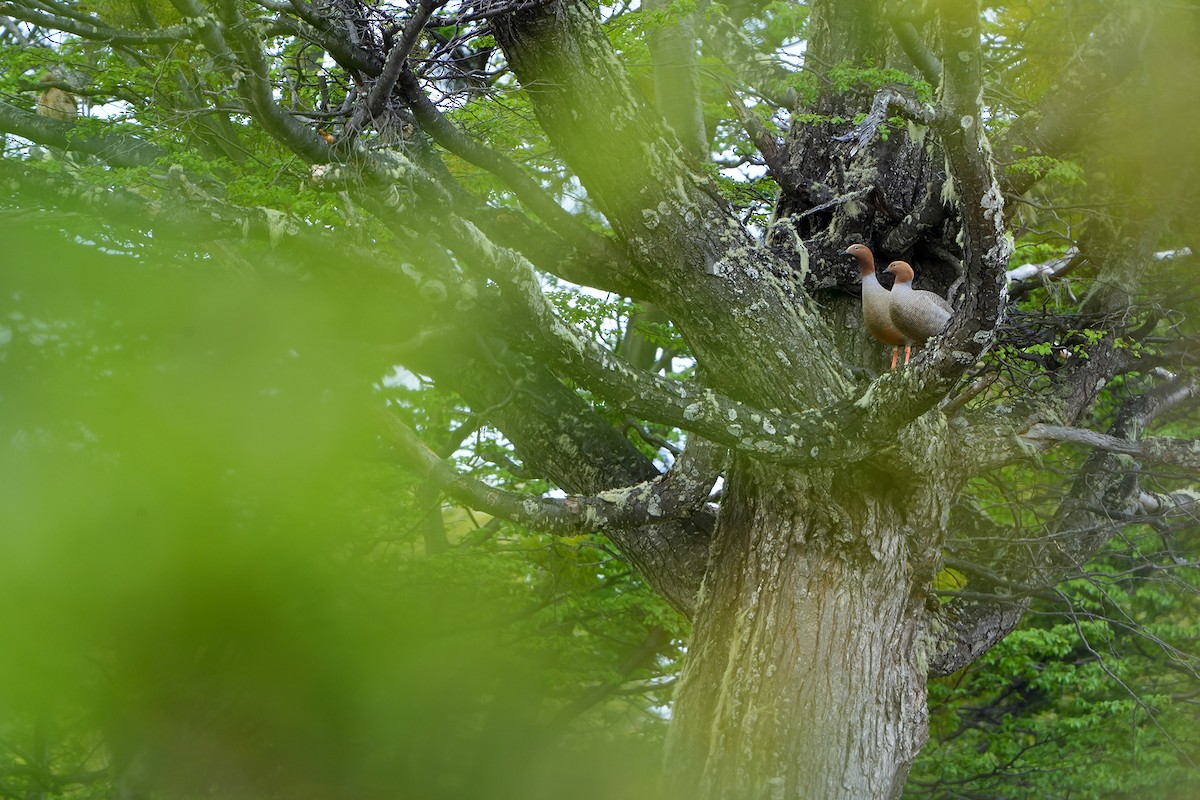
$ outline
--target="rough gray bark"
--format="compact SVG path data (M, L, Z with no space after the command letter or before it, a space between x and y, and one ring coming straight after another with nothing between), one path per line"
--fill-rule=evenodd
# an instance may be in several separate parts
M979 4L952 0L934 4L927 23L887 22L883 0L813 1L808 56L817 75L838 64L915 70L940 84L931 96L904 86L824 87L767 158L782 190L765 243L740 225L710 179L685 154L699 151L694 85L660 91L659 110L637 92L587 1L480 5L550 142L612 228L607 239L570 214L518 164L467 136L436 109L415 73L356 31L359 21L322 16L353 5L288 4L305 22L290 19L281 3L279 25L317 43L369 89L372 104L351 129L395 100L438 145L497 176L531 215L509 224L462 188L432 153L356 150L355 136L331 144L279 106L248 6L228 0L173 0L188 19L206 23L183 31L236 71L242 107L338 189L351 190L402 238L421 225L444 236L397 302L402 361L459 393L474 412L504 432L526 467L578 496L564 500L491 495L515 521L582 527L587 515L623 523L604 530L658 592L696 621L669 742L668 788L682 798L872 798L896 796L926 735L924 678L968 665L1018 623L1026 600L937 603L931 593L966 474L1026 457L1017 435L1036 422L1076 423L1127 363L1116 342L1153 238L1133 230L1096 233L1108 272L1084 309L1112 328L1087 358L1056 366L1045 395L985 417L943 402L996 339L1004 307L1001 289L1010 250L1004 193L1028 184L999 176L983 127ZM846 365L881 363L887 352L862 332L853 271L837 254L855 240L872 245L881 265L898 257L918 265L920 287L954 294L955 318L911 369L875 378ZM699 363L699 378L684 383L655 374L652 355L631 346L623 359L564 325L542 292L534 268L652 302L681 330ZM736 452L715 530L711 512L670 495L670 482L566 381L572 381L622 411L710 438ZM1060 155L1084 134L1070 106L1119 84L1134 48L1079 88L1112 43L1128 44L1144 17L1123 2L1070 63L1037 112L1013 125L1002 147ZM1094 552L1112 531L1098 523L1098 509L1155 503L1136 484L1136 465L1106 451L1088 459L1051 532L1081 531L1058 551L1041 552L1039 581L1047 584ZM271 215L230 209L207 197L185 222L204 221L203 231L269 239L282 235ZM0 103L0 128L56 146L72 129ZM160 153L136 139L70 138L80 150L114 154L111 164L145 165ZM1101 445L1146 455L1154 443L1131 444L1154 411L1132 409ZM709 47L755 54L719 10L699 23ZM645 508L607 506L644 489L648 499L678 501L687 513L661 520ZM448 489L490 497L417 448L416 459ZM9 172L19 192L47 194L54 180ZM997 590L1026 588L1002 567L979 576ZM114 199L156 214L173 205L117 191ZM102 40L157 45L163 38L103 31L87 22ZM743 73L775 82L770 65L742 63ZM897 113L907 121L884 142L880 126ZM400 215L389 201L403 193L417 201ZM476 303L459 283L495 290ZM443 299L415 304L411 288Z
M676 798L817 797L887 798L897 796L911 764L926 737L927 632L931 617L927 597L913 588L932 578L930 556L943 528L945 496L940 485L911 482L902 497L872 488L879 475L818 471L785 473L742 461L731 472L687 662L680 684L668 748L667 790Z
M926 735L924 684L929 667L931 610L924 588L931 582L954 481L935 477L910 459L837 470L786 470L741 457L726 477L725 496L695 614L696 625L678 694L668 754L668 790L678 797L895 797ZM780 283L773 253L764 252L733 225L721 205L676 177L688 173L671 154L675 147L632 93L583 5L567 1L552 9L516 13L497 25L498 40L534 102L534 108L613 225L656 270L637 279L688 336L709 382L752 402L800 409L814 397L845 396L846 380L807 359L811 352L796 340L829 343L839 340L810 316L802 296L789 311L786 291L768 291ZM795 127L787 145L804 194L785 194L780 208L796 208L828 252L850 235L875 241L876 225L888 231L929 202L941 209L942 152L911 138L897 135L885 148L874 143L858 157L865 169L828 169L832 130L825 126ZM823 3L814 7L829 40L847 31L868 39L878 23L871 3L839 18ZM949 438L935 418L918 425L911 441L925 457ZM847 202L830 204L827 213L803 216L803 209L829 198L810 196L815 184ZM596 99L621 112L589 122L579 98ZM911 475L903 491L879 491L891 467ZM829 270L833 259L804 263L811 253L802 246L790 252L809 273ZM745 257L751 252L769 267L751 272ZM680 196L655 200L664 186L682 188ZM960 223L950 222L941 237L952 241ZM889 202L853 202L869 195L894 198ZM621 150L603 149L609 140L626 144ZM847 144L837 158L855 160ZM854 102L831 93L829 103ZM603 130L579 130L603 122ZM696 231L693 220L710 221Z
M458 354L475 351L474 359L442 358L436 348L412 364L460 393L472 408L485 409L488 420L499 427L513 443L528 469L553 480L571 494L589 495L658 478L658 470L617 429L595 415L588 403L561 383L543 367L512 352L489 352L485 343L477 339L473 342L456 341L449 349ZM684 519L633 528L616 528L607 533L652 586L680 612L691 617L708 550L712 521L707 514L699 513Z
M592 9L586 3L570 0L550 7L517 12L497 19L496 37L529 94L542 126L562 148L562 155L580 177L614 229L635 256L635 281L644 288L642 296L669 313L705 366L714 386L735 397L782 409L796 409L829 399L831 386L845 391L847 374L843 363L817 344L829 340L822 321L808 301L783 281L783 266L734 219L708 179L683 164L678 143L639 94L609 46ZM780 367L783 363L808 365L802 382ZM745 336L729 336L730 320ZM767 351L756 345L769 340L775 347ZM597 107L609 110L601 116L593 112Z

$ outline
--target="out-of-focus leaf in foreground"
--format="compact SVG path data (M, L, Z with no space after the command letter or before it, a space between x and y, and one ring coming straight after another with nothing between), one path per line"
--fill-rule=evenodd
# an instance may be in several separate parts
M543 697L538 665L501 640L513 633L499 622L519 612L519 596L496 580L473 582L364 547L387 516L387 496L408 481L381 458L370 427L371 364L342 322L355 316L354 300L290 277L250 279L215 262L180 270L170 261L114 255L57 240L49 231L7 230L0 288L0 700L0 718L17 760L7 774L28 789L87 796L199 795L234 797L528 797L561 785L560 765L551 741L534 728Z

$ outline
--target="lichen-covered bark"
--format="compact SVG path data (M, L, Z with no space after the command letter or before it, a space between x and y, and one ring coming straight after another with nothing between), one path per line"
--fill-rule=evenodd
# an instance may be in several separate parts
M1129 320L1141 265L1169 221L1136 223L1153 236L1113 230L1112 241L1132 244L1100 257L1086 239L1077 243L1083 260L1103 267L1082 311L1111 323L1111 335L1039 376L1049 388L1043 396L947 421L935 407L992 343L1003 304L999 293L1009 252L1005 198L1030 186L1032 171L999 180L994 167L1030 154L1067 156L1109 106L1098 102L1143 56L1149 4L1117 0L1107 20L1079 43L1060 79L1003 135L997 160L984 133L980 4L974 0L934 0L913 23L888 18L884 0L812 0L805 68L823 81L782 144L755 136L782 189L765 244L738 222L703 169L703 122L686 25L652 48L661 79L677 63L687 81L660 81L656 106L640 95L602 29L591 0L485 1L471 11L498 12L488 23L567 172L578 177L613 233L602 237L543 188L534 174L462 132L426 97L417 73L396 70L420 26L411 20L390 56L359 3L271 4L272 26L307 37L351 71L369 99L337 137L324 136L278 101L280 87L250 6L230 0L171 0L191 23L144 37L95 30L84 38L131 46L191 37L213 55L258 123L319 170L326 186L352 189L381 222L440 241L384 285L372 279L386 268L321 231L298 236L276 211L238 209L214 198L182 202L171 193L103 193L105 213L142 209L158 240L174 228L192 241L250 237L303 247L342 282L392 286L396 296L384 311L407 364L460 393L475 414L504 432L525 467L575 494L592 495L657 479L657 469L568 382L625 411L738 449L715 532L708 510L669 522L604 530L653 587L697 622L671 733L670 790L690 798L894 797L925 735L924 677L965 666L1017 624L1024 606L955 603L935 610L926 595L965 465L978 470L1022 456L1024 421L1073 422L1092 407L1106 381L1132 364L1116 341ZM854 273L838 254L856 240L873 246L880 265L900 257L918 266L918 285L944 294L955 285L956 318L939 343L913 365L869 381L869 367L852 379L849 364L881 366L886 351L863 332ZM1037 580L1048 586L1101 547L1112 531L1106 512L1136 513L1151 503L1182 504L1188 497L1146 496L1127 457L1099 452L1087 461L1041 548L1013 541L1036 560L995 558L995 586ZM675 381L653 374L653 352L627 345L617 357L559 318L533 268L652 302L681 329L699 363L696 380ZM383 111L388 94L434 142L498 177L534 217L510 224L518 208L488 208L422 147L412 153L356 146L358 123ZM56 122L0 102L0 131L94 155L113 167L153 165L165 155L147 142ZM1155 411L1131 408L1102 443L1115 450L1195 465L1197 452L1137 438ZM764 77L791 109L798 95L713 6L701 24L739 55L740 71ZM56 208L100 204L61 178L2 169L12 192L56 197ZM448 302L459 279L495 282L494 306L467 308ZM936 94L877 84L880 65L938 81ZM1155 176L1154 193L1177 205L1190 175L1181 170L1178 182ZM1106 207L1137 205L1123 192L1099 200ZM550 516L514 511L508 516L535 524ZM393 201L412 192L417 202L400 213ZM455 339L443 358L429 340ZM266 258L286 263L286 244ZM175 166L168 181L192 180ZM870 109L871 125L849 122ZM890 122L895 105L909 122Z
M435 350L412 362L462 395L472 408L487 409L488 420L504 431L533 473L545 476L570 493L590 495L656 478L658 470L619 430L597 415L588 403L539 365L511 353L491 354L478 343L456 341L450 350L461 355L448 359ZM608 534L650 585L678 610L690 617L704 568L712 522L705 514L698 514L691 518L635 528L610 530Z
M669 740L667 792L682 798L876 798L897 796L926 734L924 687L928 673L973 660L1020 618L1021 608L966 607L947 614L925 595L940 560L950 506L964 476L947 455L964 436L934 408L993 343L1003 306L1001 291L1010 251L1003 198L981 116L980 18L977 3L942 2L937 25L925 26L947 64L920 59L927 74L942 80L937 94L921 100L911 87L823 87L770 160L782 191L764 247L734 220L707 180L689 166L676 139L634 89L585 0L560 0L496 19L495 34L545 130L630 255L623 279L666 313L688 339L705 389L782 413L830 411L822 420L855 457L839 467L766 465L743 453L730 472L702 588L695 602L695 626ZM861 331L854 273L837 254L858 240L874 247L881 265L899 257L917 265L919 287L952 294L957 315L929 353L911 368L882 376L857 393L839 362L870 363L871 342ZM820 72L836 64L909 69L921 43L910 38L903 49L886 34L882 0L811 3L809 55ZM877 130L896 105L907 109L910 121L883 138ZM846 121L870 110L880 118L857 128Z
M668 757L668 791L685 798L870 798L896 796L926 735L924 692L933 616L925 592L935 571L952 486L923 469L950 437L937 414L903 434L899 463L797 471L741 458L730 473L704 582L695 607L696 625L677 699ZM897 249L883 256L941 265L929 275L946 287L957 275L957 218L944 212L945 158L932 131L915 126L860 145L832 140L849 126L797 125L787 143L791 176L768 248L756 243L680 156L679 145L634 90L599 29L593 11L580 0L563 1L498 19L496 36L532 101L539 120L633 256L634 282L684 331L707 384L737 398L788 411L837 406L847 419L881 419L884 430L903 405L884 401L920 386L920 373L893 376L880 391L854 400L847 379L827 361L844 341L840 326L852 324L850 306L835 335L825 323L832 297L821 314L805 294L790 287L779 256L789 253L799 281L846 271L836 253L854 241L889 242ZM826 42L848 24L855 38L869 40L878 27L878 3L863 0L839 18L832 3L818 3L813 16ZM830 94L820 111L850 117L871 107L873 90L854 95ZM904 491L890 488L893 474L910 473ZM927 409L937 399L940 383L922 401Z
M812 266L802 275L810 290L857 288L856 272L836 257L849 243L864 242L876 249L880 268L896 258L920 265L925 287L944 293L958 276L956 261L962 254L955 242L958 229L945 212L942 196L946 178L943 155L939 142L925 126L913 123L901 130L892 130L886 140L876 131L867 143L843 139L854 128L850 120L870 110L875 92L868 84L855 84L847 91L822 91L791 127L781 157L784 162L783 191L775 213L773 241L783 244L781 227L793 229L806 244ZM883 66L905 69L910 64L887 31L882 3L877 0L856 0L852 4L819 0L811 4L812 62L821 66L840 65L847 69Z
M497 18L496 37L531 100L539 120L630 253L643 298L666 311L685 336L713 386L732 396L767 407L796 410L821 404L846 393L848 375L815 305L793 286L785 264L753 238L735 218L709 178L685 162L680 145L632 83L600 27L594 9L583 0L563 1Z
M886 475L865 470L846 474L818 471L783 474L743 461L732 471L676 705L669 746L667 786L670 796L684 798L884 798L896 796L927 734L925 709L927 597L911 587L928 585L932 554L944 525L944 487L915 481L901 491L888 491Z

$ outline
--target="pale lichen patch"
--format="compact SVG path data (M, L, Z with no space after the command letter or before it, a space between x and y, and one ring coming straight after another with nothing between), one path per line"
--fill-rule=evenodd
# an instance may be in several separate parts
M942 186L940 197L941 201L944 205L957 204L958 198L952 175L949 170L949 165L947 165L947 177Z
M650 517L662 517L665 513L662 507L660 498L656 495L652 495L647 505L647 512Z
M874 396L875 387L872 383L867 389L862 396L852 404L857 408L866 409L871 408L874 400L873 394Z

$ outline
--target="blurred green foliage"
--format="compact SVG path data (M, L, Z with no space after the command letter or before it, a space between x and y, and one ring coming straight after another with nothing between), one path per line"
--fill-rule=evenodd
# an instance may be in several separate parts
M649 796L662 724L650 707L666 702L669 688L639 683L671 669L681 622L597 539L562 542L505 525L465 539L437 558L421 557L412 476L391 462L371 428L372 362L347 343L342 298L312 283L246 277L212 259L186 268L149 248L135 258L68 241L49 228L5 226L0 315L0 497L0 794L18 797L196 797L555 797L570 782L581 797ZM625 670L621 663L650 635L657 652Z
M0 797L558 798L653 798L667 705L687 626L596 536L555 539L454 508L393 461L371 421L380 396L431 442L467 426L455 466L493 485L540 493L552 487L509 471L503 438L462 411L456 396L417 380L394 386L386 356L358 344L396 313L366 277L315 256L200 240L180 253L108 219L64 212L39 228L4 202L0 229ZM1118 577L1061 587L1080 625L1047 604L979 664L930 686L932 734L907 787L913 797L1190 797L1198 795L1194 665L1170 645L1199 638L1195 572L1129 575L1131 552L1157 547L1157 533L1134 528L1095 565ZM243 115L231 114L239 149L223 149L208 125L232 86L203 50L184 40L135 60L119 48L66 36L51 47L0 48L0 93L26 110L34 106L28 86L46 68L79 68L96 96L120 98L112 116L80 125L129 126L229 202L281 211L396 256L392 232L336 194L301 190L307 168ZM1088 195L1106 174L1159 182L1179 206L1195 209L1195 189L1163 178L1194 172L1197 149L1179 149L1180 133L1197 129L1197 103L1178 102L1164 118L1161 97L1187 98L1195 80L1194 33L1182 25L1144 55L1166 79L1115 112L1115 133L1078 160L1024 154L1005 169L1042 178L1035 204L1020 209L1016 263L1060 257L1074 232L1124 198ZM1075 34L1095 26L1103 3L989 6L986 93L997 131L1033 105L1072 54ZM599 216L563 167L512 75L500 75L491 91L470 93L446 111L453 123L532 170L547 191L600 228ZM1046 480L1045 469L1069 470L1079 458L1056 453L970 485L992 519L1032 536L1063 488ZM782 70L760 88L812 101L822 80L862 95L896 82L931 100L930 85L898 70L833 65L827 73ZM608 9L608 33L646 96L653 96L646 36L697 5L687 0L656 11ZM726 6L763 58L806 32L808 8L793 2ZM564 318L616 348L635 307L563 287L549 293ZM736 73L706 57L704 107L715 150L741 160L756 155L720 86ZM24 166L71 175L100 191L117 184L151 198L178 191L154 168L115 171L94 163L21 160ZM736 180L720 174L720 190L753 223L765 228L776 188L769 177ZM177 24L180 14L168 0L78 2L121 24ZM495 209L516 204L511 192L487 172L445 154L452 176ZM272 73L312 77L311 52L280 38ZM677 331L661 323L638 323L647 340L686 354ZM752 98L751 113L780 138L779 109ZM316 107L316 82L296 80L296 107ZM946 569L937 588L970 591L969 577ZM320 278L338 270L340 282L368 284L356 295ZM1085 328L1070 351L1082 355L1100 332ZM1168 293L1194 282L1182 272L1162 279ZM340 67L323 64L333 87L352 83ZM1176 420L1162 433L1195 436L1191 420ZM1043 341L1020 351L1050 357L1055 349ZM1190 330L1194 317L1163 322ZM1174 234L1194 246L1194 227ZM799 113L787 121L828 121Z

